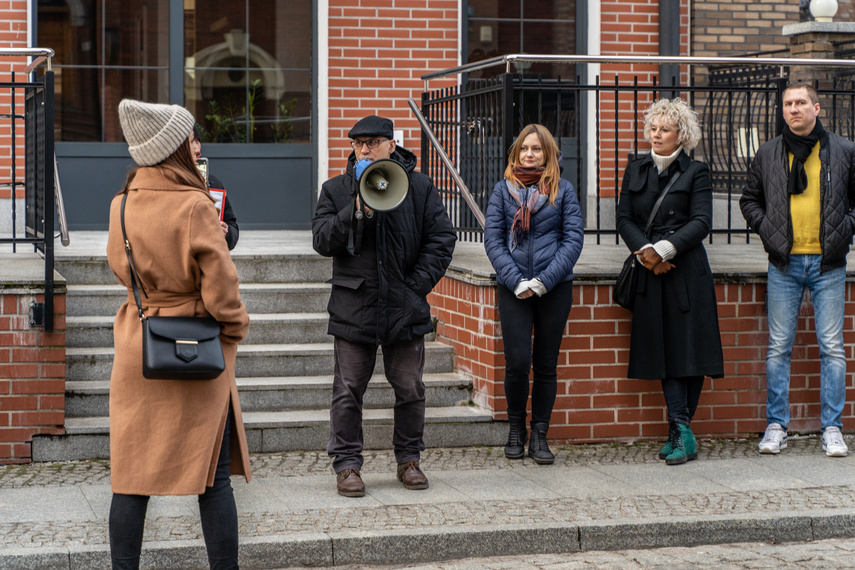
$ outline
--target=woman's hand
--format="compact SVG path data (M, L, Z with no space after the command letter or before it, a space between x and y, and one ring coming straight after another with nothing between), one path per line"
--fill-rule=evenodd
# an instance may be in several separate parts
M663 261L654 266L653 271L654 275L661 275L668 272L676 266L668 261Z
M657 265L663 263L663 260L653 247L648 247L634 252L634 254L638 256L645 268L652 271Z

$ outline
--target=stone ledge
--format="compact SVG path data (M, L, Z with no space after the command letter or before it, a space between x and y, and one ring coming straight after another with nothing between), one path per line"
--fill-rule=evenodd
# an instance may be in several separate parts
M782 35L787 36L792 36L810 33L833 34L850 34L855 35L855 22L823 22L811 21L785 25L782 29Z

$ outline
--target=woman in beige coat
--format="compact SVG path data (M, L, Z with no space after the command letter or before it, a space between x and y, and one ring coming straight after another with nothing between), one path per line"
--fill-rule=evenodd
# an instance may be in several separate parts
M113 568L138 568L149 495L198 495L203 532L211 568L237 568L238 538L237 516L229 475L240 474L250 479L248 454L234 374L237 343L245 337L250 319L238 293L238 276L222 234L214 204L194 164L189 139L195 118L183 107L124 100L119 105L120 120L130 153L139 166L129 173L124 189L112 200L107 251L109 265L120 283L128 287L128 300L121 306L114 323L115 356L110 385L110 425L112 500L109 524ZM139 278L146 294L141 296L145 316L213 316L221 325L220 338L226 362L225 372L213 380L150 380L142 376L142 328L131 287L129 265L124 246L121 224L121 202L126 193L125 226Z

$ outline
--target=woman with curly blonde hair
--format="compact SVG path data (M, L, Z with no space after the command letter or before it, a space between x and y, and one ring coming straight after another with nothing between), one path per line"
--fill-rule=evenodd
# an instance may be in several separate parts
M700 141L701 133L697 115L683 100L677 98L656 100L645 113L644 133L652 148L650 154L629 163L624 174L617 213L617 228L621 237L641 263L634 299L628 377L661 380L669 421L669 439L658 455L669 465L680 464L697 457L697 445L689 425L697 408L705 377L723 377L723 361L713 280L703 241L710 232L712 217L712 191L709 169L706 164L691 158L688 154ZM649 218L661 197L661 202L646 234Z

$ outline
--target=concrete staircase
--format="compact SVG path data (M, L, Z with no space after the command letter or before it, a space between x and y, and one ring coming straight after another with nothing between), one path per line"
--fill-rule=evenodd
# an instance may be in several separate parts
M325 450L329 433L329 405L332 383L333 345L326 331L327 321L326 304L329 293L330 260L309 252L242 254L233 255L241 281L241 295L251 315L250 333L238 349L236 374L250 451ZM68 280L67 309L66 436L37 436L33 441L33 461L59 461L109 457L108 397L113 354L112 324L115 313L127 296L126 288L117 285L103 254L58 257L56 270ZM503 444L505 426L493 422L488 412L470 404L471 390L469 380L453 372L453 356L450 347L431 340L426 345L425 383L427 390L427 412L425 440L427 447L487 445ZM378 355L378 365L365 397L364 430L366 448L391 448L393 392L382 374L382 356Z

